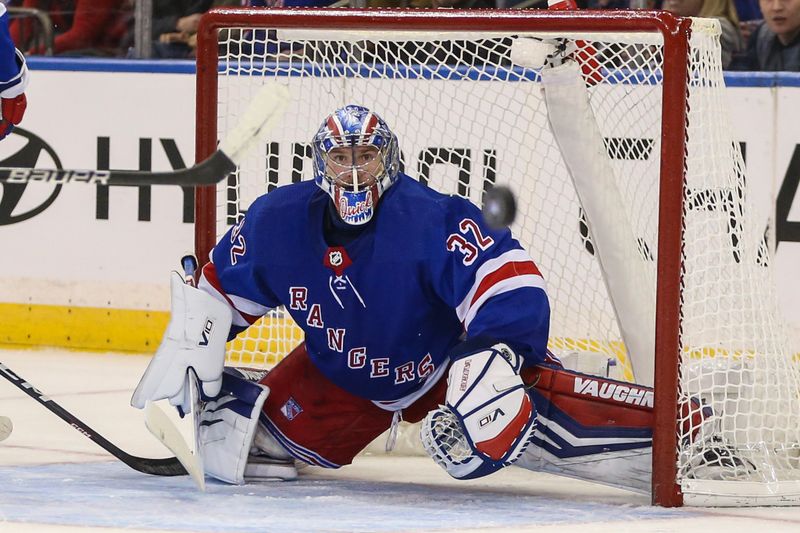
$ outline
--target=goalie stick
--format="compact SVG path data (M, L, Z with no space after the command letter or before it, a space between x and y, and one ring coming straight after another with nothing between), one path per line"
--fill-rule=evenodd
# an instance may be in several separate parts
M201 491L205 491L205 482L202 451L200 445L199 434L200 414L202 406L197 377L191 367L187 372L187 378L190 395L192 436L191 442L187 442L181 432L166 412L157 404L151 401L146 402L145 413L145 423L148 430L165 446L172 451ZM186 284L195 287L195 274L198 264L193 254L186 254L182 257L181 262L184 272L184 280Z
M0 167L0 183L17 184L35 182L56 184L81 183L92 185L127 185L132 186L167 185L192 186L212 185L223 179L236 169L236 165L226 153L218 149L209 158L189 168L174 171L158 172L123 170L95 170L49 169Z
M93 185L117 185L140 186L163 185L194 186L212 185L220 181L236 170L237 165L253 140L263 133L273 128L282 117L288 103L289 97L288 88L275 82L268 82L260 89L243 114L243 119L237 124L215 152L205 160L185 169L157 172L126 170L41 169L16 167L0 167L0 183L20 184L38 182L55 184L82 183Z
M148 401L145 409L146 427L162 444L175 454L176 458L184 467L201 492L205 492L205 482L202 452L200 448L199 431L201 404L199 389L196 376L190 369L187 376L192 408L191 418L192 432L192 439L189 443L175 424L161 407L155 403Z
M133 469L146 474L165 476L173 476L183 475L188 472L175 457L167 458L146 458L134 456L120 449L81 420L44 394L1 362L0 364L0 375L80 432L115 457Z

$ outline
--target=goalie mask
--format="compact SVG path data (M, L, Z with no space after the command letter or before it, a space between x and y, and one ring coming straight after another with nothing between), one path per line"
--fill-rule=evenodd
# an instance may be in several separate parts
M345 223L356 226L366 224L373 216L379 199L399 176L399 151L397 139L382 119L365 107L348 104L327 117L312 141L315 183L332 198L338 215Z

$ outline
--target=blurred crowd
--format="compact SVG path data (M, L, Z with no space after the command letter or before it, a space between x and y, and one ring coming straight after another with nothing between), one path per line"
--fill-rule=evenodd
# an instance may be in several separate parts
M722 28L721 44L723 68L733 70L770 71L800 71L800 0L578 0L579 7L589 9L663 9L682 16L717 18ZM134 57L136 0L7 0L11 21L11 35L18 48L30 55L43 54L116 57ZM211 8L224 6L285 7L305 6L328 7L347 6L349 1L313 0L152 0L152 56L156 58L194 58L197 29L201 15ZM534 9L547 7L547 0L365 0L367 7L423 7L502 8L516 7Z

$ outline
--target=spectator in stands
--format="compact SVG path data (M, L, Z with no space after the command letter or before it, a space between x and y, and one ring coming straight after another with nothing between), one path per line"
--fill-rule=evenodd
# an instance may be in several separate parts
M266 55L273 59L280 59L285 53L302 54L305 47L297 43L290 46L286 43L278 43L274 30L249 30L243 33L242 53L249 54ZM326 7L332 4L336 0L241 0L243 6L257 8L304 7Z
M734 67L739 70L784 71L800 72L800 0L760 0L760 7L764 17L764 22L755 29L749 41L746 53L735 61Z
M523 1L524 0L368 0L366 5L370 8L444 8L477 9L502 8L510 7ZM546 1L542 0L544 8L546 6Z
M288 7L327 7L336 1L334 0L242 0L242 5L250 7L263 7L267 8Z
M749 42L750 37L757 26L763 22L763 16L760 9L759 0L734 0L737 12L740 22L739 24L740 32L745 43Z
M202 16L213 4L213 0L153 0L153 14L152 33L154 42L153 55L158 58L187 58L193 56L196 33ZM133 42L133 26L129 30L130 35L129 44Z
M196 42L196 35L201 16L208 10L213 7L249 5L247 1L237 0L154 0L153 7L153 20L154 56L162 58L186 58L195 56ZM275 0L281 2L284 0Z
M720 22L721 28L722 66L728 68L734 55L741 53L744 47L744 42L740 33L738 15L733 0L664 0L662 9L684 17L698 17L715 18Z
M53 23L55 35L54 42L54 54L114 56L120 54L120 42L125 33L126 23L131 14L131 5L125 0L24 0L20 6L47 11ZM30 19L18 19L13 22L10 29L12 37L18 47L25 48L31 43L21 42L24 36L32 36ZM29 50L27 54L41 54L45 50L40 46Z
M734 0L735 7L740 20L742 22L757 20L760 21L764 19L760 9L759 0Z
M659 2L656 0L588 0L586 8L591 9L659 9Z

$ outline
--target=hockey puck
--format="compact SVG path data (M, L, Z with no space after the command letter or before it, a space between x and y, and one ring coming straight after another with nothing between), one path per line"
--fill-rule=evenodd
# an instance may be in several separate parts
M4 416L0 416L0 441L4 440L12 433L13 429L13 424L10 418Z
M492 229L501 229L509 226L514 221L516 214L516 201L513 193L507 186L497 185L487 191L485 196L483 210L482 210L485 221Z

